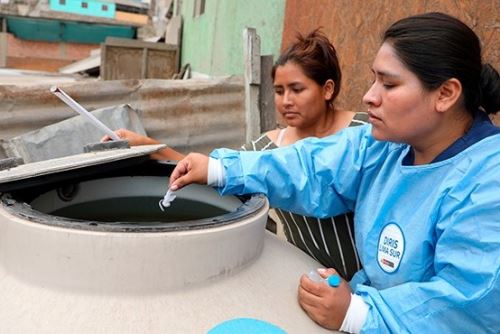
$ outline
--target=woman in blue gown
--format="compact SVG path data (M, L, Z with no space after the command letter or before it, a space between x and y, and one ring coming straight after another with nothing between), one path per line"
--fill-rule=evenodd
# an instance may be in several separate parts
M500 129L491 124L487 114L500 110L500 81L498 73L492 66L482 63L480 41L470 28L457 19L442 13L429 13L401 19L387 30L372 66L374 82L363 98L368 107L370 125L346 129L330 137L300 141L291 146L263 152L241 152L224 149L215 150L210 157L191 153L178 164L171 177L171 190L193 182L213 184L223 194L265 193L272 206L311 216L324 217L355 211L356 244L363 267L349 282L343 281L337 288L311 281L307 276L300 277L298 302L312 319L325 327L355 333L496 333L500 327L500 192ZM335 273L331 268L321 271L324 277Z

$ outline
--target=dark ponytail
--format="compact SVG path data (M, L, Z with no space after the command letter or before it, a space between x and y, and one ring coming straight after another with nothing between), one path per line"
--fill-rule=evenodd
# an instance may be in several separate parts
M481 96L481 100L480 104L481 106L487 114L493 114L497 113L500 109L500 75L494 67L489 64L484 64L482 68L481 75L480 86Z
M298 34L296 42L289 46L279 57L272 69L272 79L274 80L277 67L285 65L288 62L292 62L300 66L305 75L309 78L315 81L318 85L323 86L330 78L334 83L334 93L328 102L333 108L333 102L339 93L341 86L341 72L339 62L336 51L334 47L326 36L318 28L305 36Z

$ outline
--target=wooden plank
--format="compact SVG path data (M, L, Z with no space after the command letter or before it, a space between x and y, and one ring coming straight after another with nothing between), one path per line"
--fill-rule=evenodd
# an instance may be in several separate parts
M260 38L257 34L255 28L244 28L244 37L245 45L244 43L245 65L245 75L248 79L249 84L253 84L257 85L260 84L260 76L261 78L260 69Z
M255 28L245 28L243 32L244 50L244 58L245 70L244 74L245 90L245 109L246 131L246 140L247 142L258 137L261 129L260 122L259 94L260 74L260 38L257 34Z
M7 66L8 48L7 37L7 33L5 32L0 32L0 67L5 67ZM4 19L1 21L3 22L6 20Z
M182 15L178 15L173 17L168 23L166 27L165 40L166 45L174 45L180 50L181 49L182 35ZM176 54L176 68L180 70L180 52L178 51Z
M132 48L145 48L161 50L177 50L177 46L175 45L160 43L148 42L131 39L112 37L106 37L105 44L109 46L116 46Z
M100 63L100 78L103 80L109 80L107 79L106 78L107 74L104 73L108 70L108 68L109 66L107 61L106 60L107 53L106 52L106 47L105 43L101 43L100 48L100 58L101 56Z
M167 44L173 45L180 46L181 38L182 18L183 17L179 15L171 18L172 19L168 22L166 27L165 42Z
M101 76L103 80L141 79L142 77L142 57L143 49L118 47L104 44L105 51L101 60Z
M259 89L259 95L260 101L259 100L260 111L260 132L263 133L276 128L277 124L276 119L276 114L274 100L274 90L273 83L271 75L273 64L273 55L265 55L261 57L261 75Z
M148 70L148 48L144 48L142 52L141 69L141 78L145 79L148 75L147 68Z
M173 52L166 52L155 50L149 49L148 52L147 75L147 78L160 78L171 79L178 71L176 56Z
M103 80L140 79L148 78L169 79L178 71L177 59L178 49L176 46L159 43L151 43L142 41L113 38L108 38L102 47L101 66L101 76Z

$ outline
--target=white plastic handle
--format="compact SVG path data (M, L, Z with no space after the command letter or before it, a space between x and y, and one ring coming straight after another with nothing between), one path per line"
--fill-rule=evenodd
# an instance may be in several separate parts
M120 140L120 138L110 129L84 108L74 100L62 90L56 86L50 88L51 92L73 109L92 123L102 130L114 140Z

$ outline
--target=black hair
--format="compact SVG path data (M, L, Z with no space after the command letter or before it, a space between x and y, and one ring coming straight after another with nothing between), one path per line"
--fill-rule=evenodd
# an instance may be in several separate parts
M292 62L300 66L306 76L314 81L322 87L330 78L334 83L334 92L328 103L333 108L333 102L339 93L341 86L341 71L336 51L334 47L324 33L323 34L319 28L304 36L298 33L297 40L282 53L273 66L271 75L274 82L277 67L282 66L289 62Z
M484 64L482 68L480 85L481 91L481 106L488 114L492 114L497 113L500 109L500 75L494 67L489 64Z
M383 36L383 40L391 45L400 59L419 79L427 90L437 89L442 83L451 78L455 78L460 81L463 91L463 99L466 110L473 115L481 107L488 113L496 113L499 109L500 79L497 71L490 64L482 65L481 56L481 48L479 38L468 26L458 19L443 13L434 12L409 17L399 20L389 27Z

